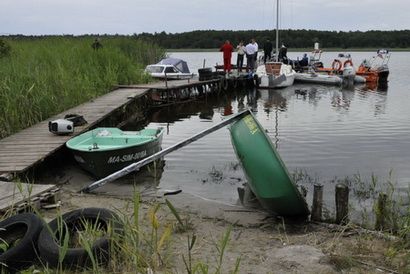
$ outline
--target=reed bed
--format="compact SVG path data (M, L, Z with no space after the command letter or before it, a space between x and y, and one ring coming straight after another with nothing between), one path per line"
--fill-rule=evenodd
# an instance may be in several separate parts
M0 139L72 107L108 92L116 84L135 84L148 82L151 78L142 72L147 63L155 62L165 54L164 50L153 44L141 41L131 37L105 37L101 42L103 47L97 50L92 49L93 37L63 37L7 38L2 40L11 48L9 56L0 57Z

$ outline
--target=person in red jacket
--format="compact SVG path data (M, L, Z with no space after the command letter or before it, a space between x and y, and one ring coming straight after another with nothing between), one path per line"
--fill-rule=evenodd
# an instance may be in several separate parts
M229 40L225 40L227 41L221 46L220 51L224 52L223 53L224 65L224 72L228 72L228 74L231 70L231 61L232 53L234 50L234 49Z

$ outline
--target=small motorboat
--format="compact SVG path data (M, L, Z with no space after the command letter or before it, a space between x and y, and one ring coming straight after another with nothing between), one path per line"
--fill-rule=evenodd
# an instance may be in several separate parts
M294 64L296 72L295 79L296 82L313 83L319 84L338 85L344 84L363 83L365 82L364 78L356 75L353 64L350 54L339 54L339 58L347 58L342 64L342 61L338 59L334 60L331 68L324 68L323 63L320 61L322 52L319 48L319 43L315 43L314 48L310 55L309 62L307 66L301 66L299 61L293 61L293 66Z
M336 75L340 77L341 77L344 82L353 83L356 75L356 72L353 66L351 55L349 54L340 53L338 56L338 59L334 59L332 63L330 68L323 67L318 65L315 66L315 71L321 73L326 73L330 75Z
M288 171L265 131L251 112L241 119L233 123L229 128L231 137L231 141L238 159L242 166L250 188L262 206L268 211L283 217L305 217L309 214L309 210L304 198L303 198L290 176Z
M176 58L166 58L155 64L148 65L145 69L145 72L155 78L165 79L169 80L188 79L193 78L194 74L190 72L186 61Z
M96 128L79 135L67 141L66 146L73 152L75 160L79 163L80 166L98 178L101 178L113 173L131 164L149 156L157 152L161 149L162 138L164 130L161 126L158 128L147 128L140 131L123 131L117 128Z
M376 82L383 83L387 82L387 80L389 73L388 63L390 58L390 51L383 49L377 50L377 55L369 59L365 59L360 65L356 71L357 75L363 76L366 80L366 82Z
M295 82L308 83L322 84L331 85L341 85L343 81L342 78L336 75L322 74L313 71L309 72L296 72L295 77Z

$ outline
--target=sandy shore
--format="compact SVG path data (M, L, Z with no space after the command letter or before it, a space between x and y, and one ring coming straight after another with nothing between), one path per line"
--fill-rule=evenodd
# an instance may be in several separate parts
M196 235L197 240L192 252L193 262L201 262L207 264L212 271L216 265L218 255L216 245L226 231L232 226L230 239L223 260L222 273L228 273L234 269L236 260L240 257L239 273L383 273L404 265L399 254L391 259L386 258L386 253L396 242L357 230L312 223L286 224L257 209L245 208L241 205L235 206L217 203L183 193L164 197L164 192L160 190L142 196L141 219L147 221L147 215L150 208L158 203L162 205L158 213L162 224L176 223L176 219L164 202L166 197L175 207L184 220L188 220L192 228L186 232L180 233L174 232L172 236L172 243L166 271L173 273L186 273L182 257L188 255L187 242L188 236ZM131 216L131 198L114 196L101 193L97 194L78 194L70 184L66 184L61 190L62 212L84 207L101 207L111 209ZM56 210L44 211L46 218L55 218Z

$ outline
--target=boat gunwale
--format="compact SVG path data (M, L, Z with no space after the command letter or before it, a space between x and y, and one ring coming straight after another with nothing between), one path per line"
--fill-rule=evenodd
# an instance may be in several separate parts
M97 128L86 132L82 134L75 136L66 142L66 147L74 151L89 153L96 153L100 152L100 153L126 149L143 146L162 138L163 134L165 130L164 127L159 127L155 130L161 130L154 135L146 137L146 140L138 143L129 143L129 144L113 146L108 148L100 148L96 150L88 148L93 144L87 144L87 146L81 145L81 147L77 147L81 144L88 141L93 138L92 131L99 129L111 129L106 127L100 127L102 128ZM80 138L87 134L92 136L87 136L87 138L77 144L73 145L71 143ZM129 139L138 139L136 138L142 139L141 135L128 135L132 137ZM112 138L115 136L99 136L102 137ZM123 132L133 132L131 131L120 131Z

